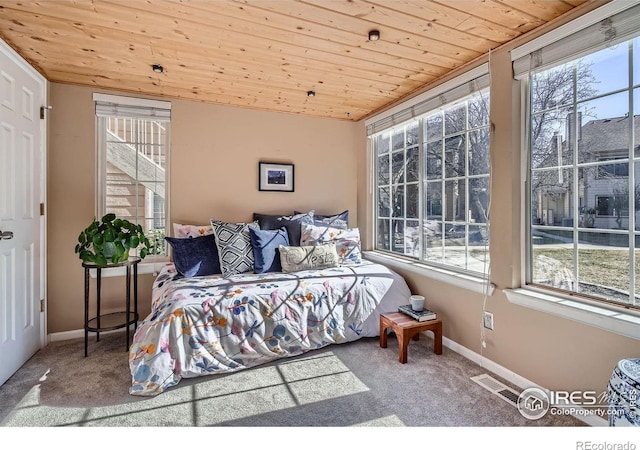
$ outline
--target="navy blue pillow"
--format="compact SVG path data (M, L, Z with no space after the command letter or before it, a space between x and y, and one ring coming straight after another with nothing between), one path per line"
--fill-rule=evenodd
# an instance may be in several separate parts
M221 270L217 248L214 234L201 236L184 238L165 237L165 240L172 246L174 264L178 273L185 277L191 277L221 274Z
M301 225L304 220L307 224L312 222L311 215L307 214L300 214L293 218L290 216L263 214L254 212L253 217L254 221L258 221L261 230L277 230L283 227L286 228L289 241L291 246L300 246L301 232Z
M279 245L289 246L289 242L287 230L283 227L277 230L263 230L253 227L249 227L251 243L253 248L254 260L254 273L282 272L279 250Z

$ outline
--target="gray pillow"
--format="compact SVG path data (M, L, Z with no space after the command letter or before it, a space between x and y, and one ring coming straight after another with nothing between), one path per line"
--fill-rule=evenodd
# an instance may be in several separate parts
M334 243L321 245L293 247L283 246L279 246L281 264L283 272L287 273L306 270L321 269L338 267L338 256L336 251L336 247Z

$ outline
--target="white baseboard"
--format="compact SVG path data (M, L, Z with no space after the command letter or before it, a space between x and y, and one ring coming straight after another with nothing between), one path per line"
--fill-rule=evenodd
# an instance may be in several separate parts
M79 329L77 330L73 330L62 332L52 333L48 335L47 342L52 342L61 341L80 338L84 338L84 329ZM121 333L125 332L125 328L115 330L100 332L101 335L116 333ZM89 338L95 335L95 332L89 332ZM133 324L131 324L131 330L133 330Z
M463 356L506 380L511 383L523 389L534 387L547 391L544 387L540 386L533 382L471 350L443 336L443 345L453 351ZM594 414L572 414L572 416L588 425L596 427L608 427L607 420ZM563 408L575 408L575 410L581 410L584 408L574 405L568 405Z

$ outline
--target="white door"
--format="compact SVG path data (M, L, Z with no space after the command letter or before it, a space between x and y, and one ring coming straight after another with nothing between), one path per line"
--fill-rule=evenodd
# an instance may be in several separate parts
M40 205L44 196L44 120L40 120L40 107L45 103L46 81L4 42L0 40L0 249L0 385L19 369L44 343L44 314L40 312L40 299L44 297L44 218L40 214Z

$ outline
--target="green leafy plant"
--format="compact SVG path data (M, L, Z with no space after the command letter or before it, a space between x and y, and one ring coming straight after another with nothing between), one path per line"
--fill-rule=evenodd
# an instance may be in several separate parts
M146 235L150 242L150 249L149 254L154 255L161 255L165 254L165 229L150 229Z
M79 254L81 261L93 263L100 266L105 266L110 263L114 264L127 260L131 249L139 248L139 256L142 260L151 252L151 245L141 226L124 219L117 218L115 214L110 213L103 216L99 222L94 216L92 223L78 235L78 243L75 248L75 253Z

